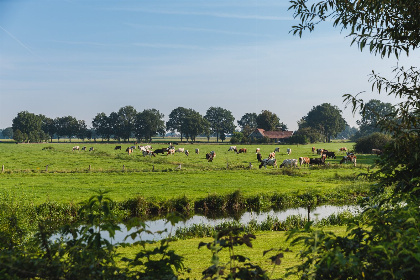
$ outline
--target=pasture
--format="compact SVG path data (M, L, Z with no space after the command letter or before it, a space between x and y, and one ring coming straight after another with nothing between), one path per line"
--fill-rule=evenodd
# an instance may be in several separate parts
M201 198L211 194L225 194L240 190L245 196L250 195L280 193L298 193L310 190L325 193L338 188L364 188L370 183L357 178L358 173L370 171L376 157L372 155L358 155L356 168L350 164L339 165L339 161L345 153L337 151L344 146L351 149L353 143L320 143L314 146L336 152L337 159L327 159L327 167L308 167L300 166L294 169L269 167L260 169L255 150L259 148L264 159L279 146L280 151L275 154L279 166L284 159L304 157L319 158L311 150L312 145L235 145L239 148L247 148L247 153L238 154L233 151L228 151L230 144L180 144L175 146L184 148L190 152L189 156L179 152L173 155L159 154L155 157L145 156L136 148L130 155L124 150L134 143L111 144L110 143L60 143L22 144L0 143L0 165L5 167L0 176L0 191L6 191L37 204L49 201L66 203L70 202L77 203L90 197L95 189L110 190L110 195L116 202L139 196L164 200L185 196L191 199ZM216 157L212 162L206 161L205 154L211 151L216 151ZM168 144L152 144L152 149L167 148ZM75 146L87 147L86 151L71 149ZM116 145L121 145L123 150L114 150ZM287 148L291 148L292 152L289 156L286 152ZM200 150L199 154L194 153L196 148ZM94 147L94 151L89 151L89 147Z

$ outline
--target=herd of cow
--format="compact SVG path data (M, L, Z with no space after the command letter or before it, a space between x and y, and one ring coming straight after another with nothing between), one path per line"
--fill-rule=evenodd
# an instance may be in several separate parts
M336 158L335 152L331 152L325 149L317 149L314 147L312 147L312 153L316 153L321 156L319 158L299 157L299 159L286 159L281 163L279 167L297 167L299 162L301 167L302 165L305 166L318 165L316 166L324 165L327 158L337 159ZM275 157L275 153L279 152L279 148L275 148L274 152L269 153L268 158L263 159L259 148L256 149L258 163L260 162L259 168L270 166L277 167L277 161ZM348 155L344 156L340 162L340 164L348 162L352 162L356 166L356 155L348 152L347 148L343 147L338 150L341 152L346 152ZM287 147L287 154L290 155L291 153L291 149Z
M318 166L326 164L326 159L329 158L336 159L335 152L332 152L325 149L317 149L312 146L312 153L317 154L321 157L315 158L303 157L299 157L299 159L286 159L281 163L279 167L297 167L299 162L299 166L307 166L316 165ZM156 149L152 151L151 145L139 146L134 145L134 146L127 147L125 151L129 154L133 153L134 150L139 149L143 156L156 157L157 154L163 154L172 155L176 153L183 153L189 157L189 151L184 148L176 148L170 143L168 147ZM280 148L276 147L273 152L269 153L268 157L263 159L261 153L261 148L256 148L257 159L260 164L259 168L270 166L277 167L276 153L280 152ZM350 153L346 147L341 147L338 152L344 152L347 154L340 160L340 164L351 162L356 166L356 155ZM243 153L247 153L247 148L241 148L239 149L235 146L230 146L227 152L233 151L238 154ZM212 151L206 154L206 161L212 162L216 156L216 151ZM372 154L381 155L382 151L378 149L372 149ZM288 147L285 152L289 155L293 152ZM122 146L115 146L114 150L122 150ZM74 146L72 151L80 150L79 146ZM196 148L194 153L199 154L200 152L198 148ZM88 151L94 151L94 147L90 147ZM87 147L80 148L86 152Z

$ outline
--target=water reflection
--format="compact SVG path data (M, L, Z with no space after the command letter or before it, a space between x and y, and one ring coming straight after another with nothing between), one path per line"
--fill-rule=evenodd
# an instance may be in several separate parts
M308 208L296 208L282 211L276 211L272 210L268 212L259 213L255 212L246 212L241 216L239 220L232 218L209 219L204 216L196 215L183 222L177 223L174 227L164 219L146 222L146 228L153 232L167 230L167 232L160 235L158 234L151 235L153 234L142 233L140 236L141 240L159 240L166 237L171 233L175 233L178 228L187 228L198 224L214 226L219 225L225 222L230 222L237 221L242 224L246 225L253 220L259 223L265 221L268 217L277 218L281 221L285 221L288 216L295 215L300 215L306 218L308 215ZM320 220L333 214L337 214L346 211L356 214L361 209L357 206L338 206L324 205L311 209L310 214L310 219L314 221ZM113 242L122 242L127 235L135 231L136 230L127 231L127 228L123 225L121 225L121 231L116 233ZM126 242L133 242L130 238Z

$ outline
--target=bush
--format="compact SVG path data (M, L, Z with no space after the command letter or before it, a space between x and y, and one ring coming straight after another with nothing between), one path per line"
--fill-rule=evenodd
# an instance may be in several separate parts
M356 153L371 153L372 149L378 149L383 150L387 143L391 142L391 137L390 135L377 132L376 132L367 136L359 138L354 146L354 149Z

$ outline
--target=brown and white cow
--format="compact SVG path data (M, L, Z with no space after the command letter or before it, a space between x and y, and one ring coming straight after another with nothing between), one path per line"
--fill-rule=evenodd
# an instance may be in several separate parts
M301 157L300 156L299 161L300 166L305 165L303 166L308 165L309 167L310 159L311 158L306 157Z

